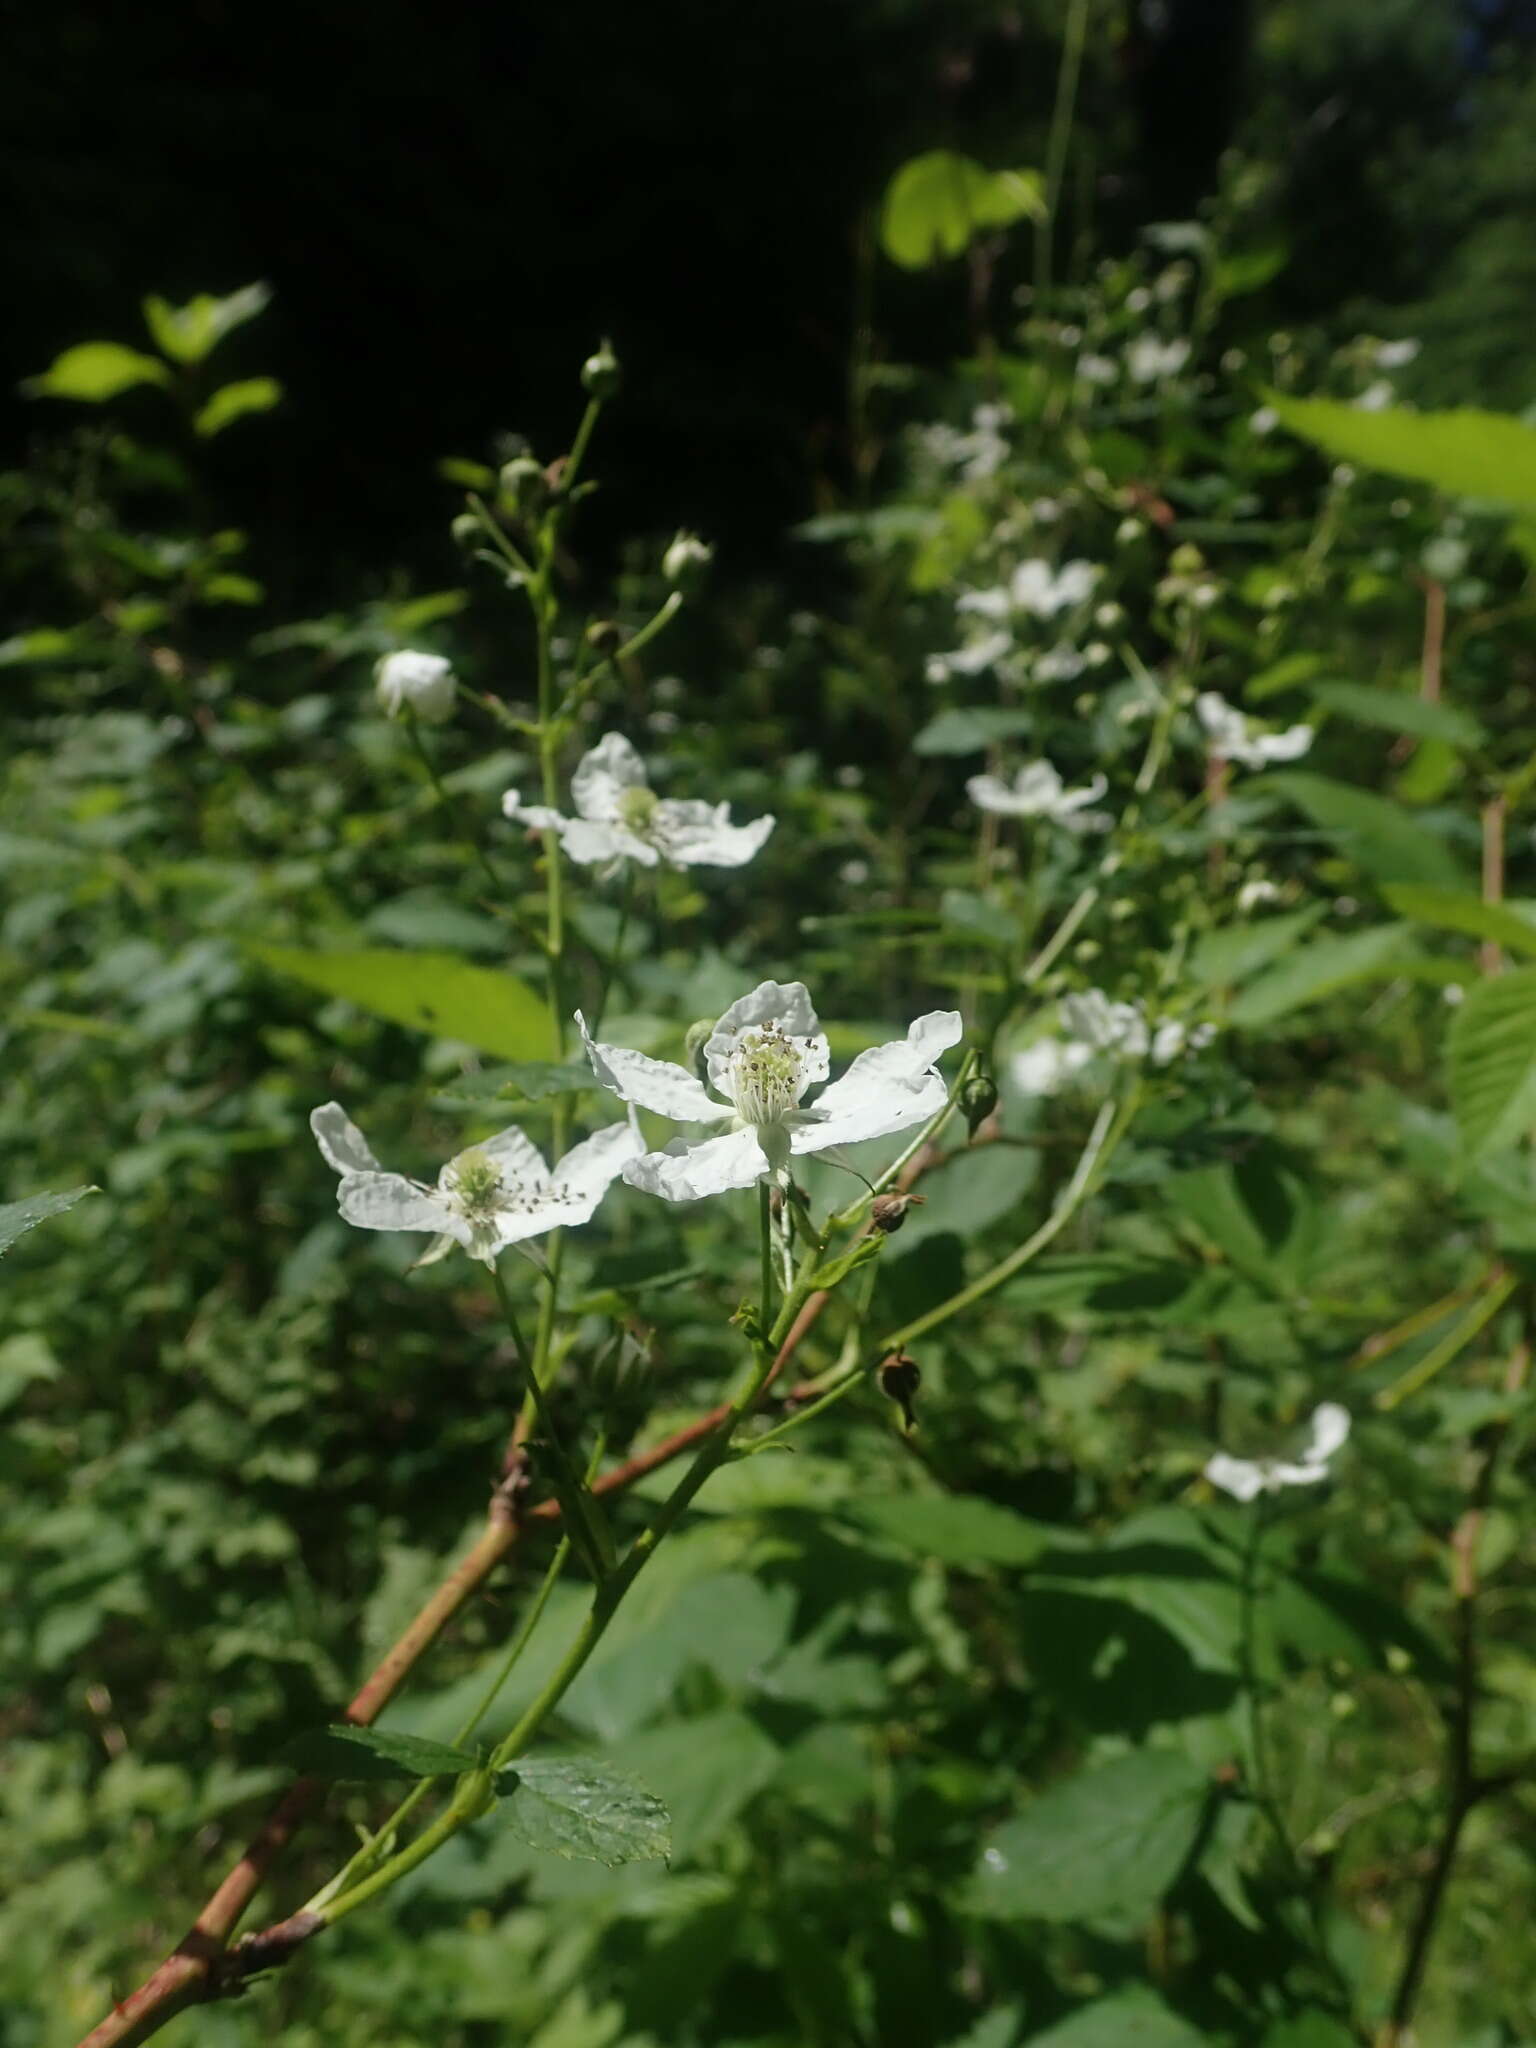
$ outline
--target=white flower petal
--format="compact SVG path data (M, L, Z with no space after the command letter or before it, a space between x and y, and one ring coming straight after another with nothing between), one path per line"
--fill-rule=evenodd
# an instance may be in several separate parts
M382 1172L381 1164L356 1126L349 1120L339 1104L333 1101L314 1109L310 1117L310 1126L325 1160L339 1174Z
M753 1130L738 1130L690 1144L678 1139L664 1151L648 1153L625 1164L622 1176L629 1185L672 1201L689 1201L754 1184L769 1171L769 1162Z
M1006 618L1012 607L1009 593L1003 586L963 593L957 601L956 607L958 611L996 620Z
M1312 1413L1309 1440L1303 1453L1303 1461L1309 1465L1330 1460L1349 1438L1352 1422L1350 1412L1339 1403L1323 1402Z
M1009 1075L1013 1086L1025 1094L1047 1096L1057 1094L1093 1059L1094 1052L1091 1046L1079 1042L1048 1037L1037 1041L1016 1053L1010 1062Z
M731 824L728 804L712 805L699 800L662 800L658 805L653 828L658 845L674 866L705 865L736 868L754 858L774 828L775 820L771 814L741 825Z
M634 746L621 734L609 731L583 756L572 776L572 798L580 817L597 822L612 822L617 812L619 798L625 789L647 786L647 776L643 761Z
M524 824L534 829L563 831L568 821L557 810L541 805L523 805L517 789L508 789L503 794L501 802L504 815L510 820Z
M1255 744L1264 761L1285 761L1300 758L1310 750L1314 736L1314 728L1305 724L1297 724L1282 732L1265 735Z
M469 1225L445 1202L399 1174L381 1173L345 1174L338 1189L338 1207L344 1219L359 1227L381 1230L447 1233L463 1245L469 1241Z
M1204 1475L1208 1481L1243 1502L1251 1501L1268 1488L1268 1474L1265 1467L1256 1462L1238 1459L1224 1453L1217 1453L1210 1458L1204 1468Z
M933 1066L943 1052L959 1042L964 1028L959 1011L934 1011L919 1018L910 1027L905 1038L860 1053L843 1076L824 1091L815 1106L820 1122L793 1133L792 1146L795 1152L814 1152L892 1133L936 1113L947 1097L947 1088Z
M649 868L658 865L660 857L657 850L621 825L582 819L566 820L562 834L562 843L567 856L578 865L597 865L616 860L632 859Z
M482 1153L493 1161L505 1180L523 1190L534 1191L546 1188L551 1184L551 1175L539 1150L519 1127L509 1127L469 1149Z
M1316 1484L1328 1478L1328 1467L1326 1463L1275 1461L1267 1462L1265 1470L1268 1487L1273 1490L1286 1486Z
M717 1121L730 1113L726 1106L712 1099L700 1081L676 1064L656 1060L631 1049L594 1042L581 1013L577 1011L576 1018L592 1069L601 1084L624 1100L678 1121L701 1122Z
M606 1189L629 1161L641 1156L646 1146L632 1118L605 1127L573 1147L560 1162L553 1180L556 1191L578 1205L566 1218L566 1222L584 1222L591 1216Z

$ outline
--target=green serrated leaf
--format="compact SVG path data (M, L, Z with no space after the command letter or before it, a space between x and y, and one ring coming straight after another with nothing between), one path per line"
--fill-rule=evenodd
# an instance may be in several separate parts
M305 1775L336 1781L377 1781L457 1776L478 1767L478 1759L454 1747L408 1734L335 1723L325 1728L305 1731L286 1744L280 1754L283 1762Z
M1471 989L1457 1012L1449 1034L1449 1080L1452 1107L1465 1148L1473 1158L1522 1136L1536 1119L1536 966L1484 980Z
M535 1101L587 1092L597 1086L589 1066L580 1067L549 1061L506 1062L474 1075L460 1077L433 1097L442 1106L482 1111L495 1102Z
M524 1758L498 1775L498 1790L507 1802L502 1811L503 1820L527 1845L571 1859L596 1861L611 1867L637 1860L666 1859L671 1854L670 1821L666 1807L631 1776L593 1758Z
M542 1060L554 1047L546 1007L527 985L511 976L470 964L453 954L372 949L327 952L259 945L250 948L251 955L273 971L290 975L328 995L344 999L373 1014L441 1037L452 1038L511 1061Z
M1180 1873L1198 1835L1210 1790L1207 1774L1180 1751L1144 1749L1080 1773L1050 1788L994 1833L984 1847L967 1890L967 1905L981 1917L1066 1922L1108 1919L1134 1926L1152 1911Z
M40 1223L70 1209L86 1196L100 1190L90 1185L83 1185L69 1190L36 1195L0 1206L0 1255L4 1254L20 1237Z

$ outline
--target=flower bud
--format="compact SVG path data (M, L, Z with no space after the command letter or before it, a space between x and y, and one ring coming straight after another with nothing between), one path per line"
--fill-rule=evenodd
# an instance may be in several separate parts
M915 1398L921 1386L921 1372L913 1359L903 1352L893 1352L882 1361L878 1370L881 1391L901 1409L904 1429L910 1432L916 1427Z
M502 501L516 515L526 520L537 516L547 502L549 489L545 472L534 457L525 454L514 458L503 464L499 473L499 488Z
M685 1038L685 1064L703 1076L703 1048L715 1031L715 1020L701 1019L690 1026Z
M466 549L474 548L483 536L484 529L479 518L474 513L462 513L451 522L451 535L456 545Z
M588 395L599 400L607 400L618 394L622 380L621 367L609 341L605 338L599 347L582 365L581 382Z
M1205 567L1205 559L1199 548L1192 543L1184 542L1174 549L1169 562L1170 569L1175 575L1188 576L1199 574Z
M975 1074L960 1089L958 1103L967 1125L968 1135L973 1138L980 1127L997 1107L998 1093L994 1080L984 1074Z
M616 622L606 619L592 620L586 629L585 638L589 647L599 654L606 657L616 652L623 640L623 634Z
M415 650L400 650L382 658L375 668L375 690L379 703L391 719L408 710L423 723L440 724L452 717L457 689L447 658Z
M874 1229L886 1235L893 1234L903 1226L909 1207L923 1204L927 1198L920 1195L890 1192L878 1195L871 1206L871 1218Z
M713 548L688 530L681 530L667 548L662 559L662 573L668 583L687 594L698 588L713 557Z

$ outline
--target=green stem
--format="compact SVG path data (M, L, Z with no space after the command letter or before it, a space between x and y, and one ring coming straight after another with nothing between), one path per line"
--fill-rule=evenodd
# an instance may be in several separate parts
M453 1747L462 1747L488 1713L528 1645L572 1549L569 1536L562 1536L535 1596L491 1684L453 1738ZM336 1897L345 1894L380 1864L405 1821L431 1792L437 1780L421 1779L383 1824L338 1873L305 1905L304 1911L318 1911Z
M1086 36L1088 0L1071 0L1067 17L1047 149L1045 216L1037 231L1035 243L1035 313L1039 315L1051 283L1053 246L1067 151L1069 145Z
M765 1341L771 1318L773 1281L772 1264L772 1188L766 1176L758 1182L759 1233L760 1241L760 1318Z
M424 769L430 786L450 830L457 836L457 815L421 733L413 709L408 705L403 709L402 719L409 741ZM467 833L462 839L472 858L478 861L497 897L503 894L503 884L483 847Z
M1133 1117L1139 1100L1139 1087L1133 1086L1118 1105L1109 1100L1102 1106L1069 1182L1045 1222L1017 1249L955 1295L882 1338L877 1348L880 1356L906 1347L912 1340L968 1308L1002 1286L1052 1242L1086 1200Z
M595 1578L601 1579L613 1562L611 1537L586 1485L568 1457L556 1428L536 1366L536 1355L529 1351L498 1265L489 1268L497 1297L512 1337L549 1454L552 1480L571 1536Z

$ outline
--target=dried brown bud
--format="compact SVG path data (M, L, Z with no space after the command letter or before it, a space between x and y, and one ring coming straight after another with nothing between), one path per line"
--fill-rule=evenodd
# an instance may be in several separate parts
M883 1360L879 1368L879 1379L882 1392L900 1407L905 1429L910 1432L916 1427L915 1398L921 1386L921 1373L914 1360L903 1352L893 1352Z
M887 1235L894 1233L902 1227L910 1206L923 1204L927 1198L920 1195L901 1193L885 1193L876 1197L871 1207L871 1220L875 1229Z
M616 622L606 619L596 619L587 626L585 637L589 646L597 653L606 656L615 652L623 641L622 631Z

